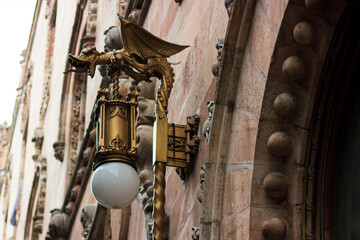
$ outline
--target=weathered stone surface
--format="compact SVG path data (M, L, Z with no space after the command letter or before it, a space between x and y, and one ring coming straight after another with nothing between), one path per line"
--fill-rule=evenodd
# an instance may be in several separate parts
M58 160L62 162L64 157L64 153L65 143L64 141L58 141L53 144L54 152L54 157Z
M110 28L103 33L106 34L105 43L105 50L110 51L115 50L119 50L123 48L123 41L122 39L120 27L110 27Z
M250 208L247 208L242 211L236 214L234 214L230 217L224 220L221 224L221 235L223 239L251 239L250 236L250 223L249 225L250 217Z
M282 174L278 172L274 172L276 173L271 173L266 176L263 183L264 189L268 196L276 200L281 201L285 200L287 196L289 187L288 178Z
M137 128L136 135L137 133L136 140L137 144L136 145L137 149L137 153L136 158L137 159L136 163L138 171L140 172L143 170L152 170L152 148L153 126L141 125Z
M86 239L91 229L95 214L97 205L86 205L81 211L81 215L80 220L82 224L83 229L82 232L82 236Z
M297 23L293 31L294 38L298 44L303 45L307 45L312 44L314 40L314 36L315 32L313 26L310 22L306 21L302 21L298 23Z
M282 219L278 218L269 218L263 222L261 231L266 240L280 240L285 239L286 235L286 226Z
M279 94L275 99L274 104L274 108L276 112L280 115L284 117L290 117L294 116L297 112L298 108L298 101L295 95L291 93L286 92Z
M307 68L306 70L306 65L304 61L301 57L295 56L289 56L284 62L282 66L282 71L286 78L292 81L298 81L304 78Z
M67 229L69 221L69 216L65 213L60 211L62 210L59 209L55 209L51 211L51 216L49 225L49 229L46 235L46 240L59 239L63 238L67 238L67 233L68 235Z
M142 98L144 97L139 97L138 100L138 113L136 121L136 125L138 126L141 125L145 125L152 126L154 121L155 101L150 99Z
M252 169L246 164L240 165L238 166L229 166L229 172L228 172L225 180L226 182L224 191L223 210L223 218L225 219L242 211L250 206L250 197L251 189L247 186L251 185L252 175Z
M292 143L291 138L287 133L279 131L272 134L269 138L267 143L267 147L268 147L270 152L276 156L283 157L289 154L291 150L292 146Z

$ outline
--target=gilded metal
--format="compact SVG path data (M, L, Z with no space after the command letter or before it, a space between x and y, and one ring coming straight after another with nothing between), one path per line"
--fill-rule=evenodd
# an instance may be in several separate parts
M168 160L168 121L167 116L168 100L173 86L174 78L173 70L166 58L179 52L188 47L169 43L159 38L137 25L119 16L121 24L121 30L124 46L121 50L115 50L109 53L100 53L94 48L84 49L79 56L69 55L69 62L78 69L66 71L86 72L93 78L97 64L108 64L116 82L121 70L137 81L149 81L149 77L157 77L161 80L157 95L154 128L154 143L153 157L155 170L154 189L154 208L153 213L154 223L152 232L154 240L160 240L166 238L164 202L165 204L165 173ZM118 100L115 89L114 99L109 100L109 93L105 90L100 90L98 105L96 109L97 123L97 134L98 138L97 145L98 152L96 153L94 167L103 162L119 159L132 165L136 150L135 144L135 114L136 98L132 97L128 100ZM193 131L187 126L180 126L182 139L180 146L175 133L172 141L177 140L170 145L176 149L180 148L184 150L181 156L182 161L169 161L170 164L183 169L189 169L190 156L196 143L191 137ZM130 133L131 141L127 141ZM187 172L183 171L183 175Z
M130 92L126 100L120 100L115 92L119 90L115 86L113 99L109 99L109 93L108 89L99 89L98 101L95 110L96 129L97 129L96 151L94 161L93 169L95 169L102 163L114 161L119 161L128 163L135 168L136 143L135 120L135 113L137 105L137 94L133 92ZM116 86L118 76L116 73L115 78L115 84Z
M169 124L168 128L167 166L177 167L176 171L179 175L182 180L185 180L186 175L187 175L191 172L195 156L197 153L199 145L199 139L197 135L199 124L200 119L198 115L195 115L187 117L187 125Z

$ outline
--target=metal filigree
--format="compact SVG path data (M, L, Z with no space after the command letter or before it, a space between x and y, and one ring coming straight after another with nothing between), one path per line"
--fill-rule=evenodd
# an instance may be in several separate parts
M79 56L69 55L69 63L78 69L66 71L69 72L86 72L93 78L96 66L107 63L110 75L113 75L114 83L114 95L113 100L108 100L108 93L99 91L100 94L98 103L96 117L99 118L107 119L105 108L108 108L109 102L114 101L119 102L117 94L118 83L117 79L121 71L134 79L136 82L145 81L149 81L150 77L156 77L160 79L160 86L157 93L154 129L157 129L155 158L154 203L153 215L154 221L152 233L154 239L163 239L166 237L165 224L166 215L164 210L165 196L165 172L167 164L168 122L167 118L168 102L174 81L174 75L172 67L166 58L179 52L188 47L174 44L165 41L153 35L149 32L139 26L124 19L119 16L121 24L121 34L124 45L122 49L107 53L100 53L94 48L84 49ZM172 166L180 167L182 176L188 172L193 154L197 151L198 141L194 135L198 130L194 131L192 119L187 125L182 126L182 133L185 143L181 147L184 156L170 164ZM122 161L134 165L132 159L135 158L136 150L134 146L126 153L118 151L118 153L107 149L105 142L107 141L102 134L105 130L100 127L99 130L100 139L96 146L97 152L95 156L94 167L100 163L95 159L103 159L100 161L105 161L110 160L116 157ZM111 136L114 143L118 144L120 139L125 140L120 136ZM118 126L122 127L124 124L119 124L113 125L114 130ZM135 129L131 129L131 136L133 136ZM173 144L176 150L180 144ZM135 139L132 139L131 146L135 144ZM108 131L109 135L115 131Z

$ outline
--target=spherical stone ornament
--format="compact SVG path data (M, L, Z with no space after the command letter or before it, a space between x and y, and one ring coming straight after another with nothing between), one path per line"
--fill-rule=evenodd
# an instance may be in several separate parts
M262 225L262 229L261 230L263 235L266 240L281 240L285 239L287 230L286 226L283 220L279 218L270 218L266 220L265 220Z
M289 185L287 177L281 173L277 172L273 172L275 173L271 173L266 176L263 182L264 189L267 195L272 198L279 201L282 201L286 199Z
M328 4L328 1L324 0L305 0L305 5L307 8L316 12L322 12L320 11L325 9Z
M314 34L315 32L313 27L311 23L307 21L301 21L294 27L293 34L295 41L300 45L308 45L313 43Z
M285 92L280 94L276 97L276 98L274 102L274 108L276 112L280 115L284 117L290 117L296 114L298 109L298 102L296 96L291 93Z
M291 150L292 146L292 142L290 136L284 132L280 131L272 134L269 138L267 142L267 146L270 152L274 155L279 157L283 157L289 154Z
M218 75L220 66L218 62L217 62L213 64L212 67L212 73L216 78Z
M128 164L120 162L109 162L101 165L95 170L92 176L91 181L91 190L94 197L101 205L107 208L114 209L118 209L123 208L131 204L138 194L139 188L140 183L138 175L134 168Z
M303 59L297 56L289 56L284 62L282 66L282 71L286 78L293 81L298 81L304 78L306 69L306 65Z

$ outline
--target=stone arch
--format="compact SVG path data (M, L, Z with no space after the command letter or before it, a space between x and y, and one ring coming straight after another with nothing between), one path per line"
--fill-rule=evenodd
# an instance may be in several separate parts
M313 235L307 233L306 225L314 219L306 219L306 212L311 203L305 201L306 195L304 181L305 177L311 178L311 171L307 173L309 148L315 148L318 139L309 139L313 120L318 113L314 106L316 102L325 62L334 33L340 19L349 1L293 0L283 5L266 1L248 1L234 1L226 38L217 87L213 120L209 141L207 159L201 235L205 239L228 239L238 236L248 239L314 239ZM266 14L271 6L277 5L279 12L275 19L270 19Z
M253 230L252 237L271 239L324 239L317 223L320 209L316 209L316 187L308 183L316 181L316 172L314 168L314 155L309 156L309 152L319 150L319 133L313 123L322 118L323 111L319 106L321 98L315 97L324 91L324 81L326 77L326 59L331 58L332 49L330 44L336 36L334 31L338 27L341 16L346 15L345 8L351 4L344 1L330 2L328 7L319 11L312 5L312 1L305 1L303 5L290 1L284 15L270 66L263 98L255 150L251 190L250 231ZM307 181L307 187L304 183L305 177Z
M314 102L314 107L308 140L309 149L306 156L305 163L306 176L305 180L304 221L306 239L336 239L340 238L349 239L358 238L353 224L358 217L350 214L344 214L343 203L350 204L356 194L356 188L351 184L343 184L348 180L347 176L354 174L352 169L356 169L351 159L352 155L347 153L352 152L351 147L353 142L346 142L346 136L355 135L356 125L353 121L358 112L357 97L359 88L357 70L359 66L359 39L356 23L360 20L358 14L360 3L353 1L348 2L336 26L322 71ZM344 189L352 194L339 194L339 188ZM348 150L344 151L343 145L350 146ZM342 225L348 225L347 229L341 229ZM337 222L331 219L336 214ZM331 209L333 201L336 207ZM344 224L339 224L340 220ZM351 139L356 140L356 137Z

